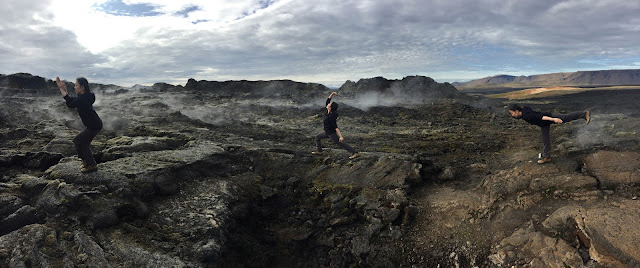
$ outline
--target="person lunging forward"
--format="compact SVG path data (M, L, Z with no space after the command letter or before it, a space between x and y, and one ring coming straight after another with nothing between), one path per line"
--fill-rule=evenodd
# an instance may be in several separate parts
M512 117L518 119L522 119L530 124L539 126L541 129L541 136L543 144L543 149L542 158L537 162L540 164L551 162L551 156L550 154L551 150L550 125L555 123L559 124L581 119L585 119L587 125L591 121L590 112L591 111L575 112L568 114L553 114L549 112L538 112L527 106L521 107L516 104L510 104L508 109Z
M82 160L81 172L84 173L97 171L97 164L90 148L90 143L101 130L103 126L102 121L92 106L95 101L95 95L91 93L87 79L82 77L76 79L75 87L74 87L77 97L68 97L66 84L57 77L56 79L56 83L69 108L77 108L77 111L82 121L86 128L73 139L78 155Z
M353 154L348 158L353 159L359 156L359 153L348 144L344 140L344 139L337 125L338 112L337 114L338 104L332 101L333 97L339 93L335 92L332 92L326 101L326 107L327 113L323 115L323 122L324 132L319 134L315 136L317 148L317 150L312 152L312 154L322 154L323 152L321 144L321 140L329 138L336 144Z

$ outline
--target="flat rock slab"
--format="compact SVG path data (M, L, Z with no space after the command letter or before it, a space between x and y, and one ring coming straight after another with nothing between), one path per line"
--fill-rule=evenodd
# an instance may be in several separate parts
M486 177L478 188L485 196L485 202L492 202L500 198L511 196L524 192L542 192L560 190L567 193L581 192L585 190L596 189L598 182L594 177L586 176L576 172L568 173L562 172L554 166L543 166L536 164L535 169L533 164L522 167L518 167L508 170L503 170Z
M319 177L319 181L333 185L348 185L371 188L388 189L400 188L407 184L421 180L420 173L421 165L410 161L405 157L390 155L383 156L373 155L371 156L361 157L350 163L330 169Z
M80 172L80 163L79 159L73 158L64 159L58 164L46 171L51 179L62 179L68 182L92 184L102 181L110 181L146 173L150 173L171 168L176 168L191 164L204 159L209 156L216 154L223 153L224 149L210 142L200 142L196 143L191 143L182 149L161 151L145 152L111 161L98 165L98 172L84 174Z

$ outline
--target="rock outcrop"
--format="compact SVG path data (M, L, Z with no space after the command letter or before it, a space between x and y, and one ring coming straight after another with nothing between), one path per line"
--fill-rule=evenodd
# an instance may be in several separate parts
M374 93L380 95L380 98L402 99L416 103L424 102L426 101L430 102L436 99L459 98L463 98L463 95L458 92L455 87L447 83L438 83L434 80L428 77L420 76L407 76L400 80L390 80L380 77L365 79L361 79L357 82L347 81L340 87L339 92L349 96L354 96Z
M212 81L189 79L187 83L184 87L185 90L194 91L205 91L216 96L223 97L227 97L246 98L250 99L257 98L279 98L298 101L305 101L330 91L330 89L323 85L314 83L304 83L287 80L257 81L248 81L244 80L238 81Z
M585 168L588 174L598 179L598 181L602 188L613 189L621 186L636 185L640 184L640 153L635 152L600 151L588 156L585 160Z

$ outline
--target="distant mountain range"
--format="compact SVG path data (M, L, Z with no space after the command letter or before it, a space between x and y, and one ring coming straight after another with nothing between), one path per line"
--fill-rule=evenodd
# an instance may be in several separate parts
M527 76L498 75L470 81L468 82L456 82L452 83L458 90L465 91L474 91L474 89L509 88L551 87L552 86L575 86L580 87L603 86L640 85L640 69L630 69L628 70L613 70L585 71L558 73L543 74Z

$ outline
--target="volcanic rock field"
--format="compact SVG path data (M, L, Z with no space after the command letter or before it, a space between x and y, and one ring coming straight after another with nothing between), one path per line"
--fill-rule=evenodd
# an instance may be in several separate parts
M594 117L589 125L582 121L551 126L553 163L542 165L535 163L542 146L538 127L511 118L505 106L512 101L464 94L451 85L416 75L393 81L381 77L349 81L337 90L318 84L289 81L189 81L185 86L158 83L148 88L90 84L97 98L94 107L106 126L91 144L100 170L83 175L72 139L83 127L76 110L67 108L53 81L27 74L0 75L0 267L523 267L640 267L640 199L640 109L640 90L593 91L516 101L539 110L564 113L589 109ZM313 155L316 134L321 133L325 101L331 91L339 92L334 101L340 104L338 125L346 141L362 154L351 160L348 152L323 139L324 155Z

